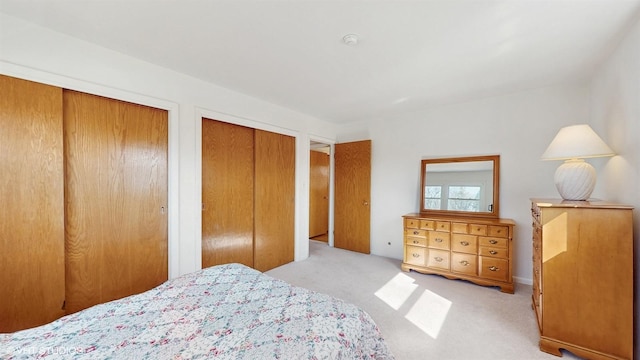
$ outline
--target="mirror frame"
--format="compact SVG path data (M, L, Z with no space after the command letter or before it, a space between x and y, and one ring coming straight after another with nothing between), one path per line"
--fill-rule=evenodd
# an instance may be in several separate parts
M420 202L420 215L440 215L466 217L499 218L499 195L500 161L500 155L487 155L485 156L453 157L447 158L422 159L421 163L421 179ZM430 164L456 163L465 162L476 162L479 161L493 161L493 206L491 212L482 212L460 211L425 209L424 198L425 187L427 179L426 166Z

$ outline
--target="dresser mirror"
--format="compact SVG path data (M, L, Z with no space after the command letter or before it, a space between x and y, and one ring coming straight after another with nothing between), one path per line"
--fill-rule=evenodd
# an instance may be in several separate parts
M455 216L495 218L499 218L499 155L426 159L421 161L421 203L420 213L430 215L451 215Z

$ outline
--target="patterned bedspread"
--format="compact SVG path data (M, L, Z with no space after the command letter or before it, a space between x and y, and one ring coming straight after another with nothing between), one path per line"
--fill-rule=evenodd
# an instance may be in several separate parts
M36 358L59 359L206 359L393 359L376 325L367 313L355 306L329 296L291 285L239 264L229 264L209 268L171 280L147 292L96 306L62 318L46 325L9 334L0 334L0 359L31 359Z

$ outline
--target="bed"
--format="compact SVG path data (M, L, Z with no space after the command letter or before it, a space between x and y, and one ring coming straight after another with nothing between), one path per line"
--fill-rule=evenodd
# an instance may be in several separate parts
M226 264L205 269L170 280L159 286L146 292L92 307L42 326L7 334L0 334L0 359L50 358L55 359L252 359L394 359L377 326L368 314L358 307L327 295L291 285L240 264Z

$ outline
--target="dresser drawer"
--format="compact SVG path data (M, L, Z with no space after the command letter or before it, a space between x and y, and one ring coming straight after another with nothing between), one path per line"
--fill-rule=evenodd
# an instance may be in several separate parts
M477 256L472 254L468 254L456 253L455 252L451 254L451 271L462 273L468 275L477 275Z
M426 247L427 245L427 241L426 237L421 237L405 236L405 243L408 245Z
M428 252L427 263L427 267L435 268L445 270L449 270L449 265L450 255L449 251L429 249Z
M456 233L467 234L469 231L469 225L468 223L464 223L452 222L451 225L451 231L452 233Z
M473 254L477 254L477 241L478 237L474 235L456 234L452 234L451 245L451 250L453 251L466 253Z
M469 233L475 235L483 235L483 236L488 234L487 229L488 229L487 225L470 224L469 227Z
M507 248L508 246L508 239L504 238L488 237L479 237L479 245L482 247L494 247Z
M486 247L480 247L479 250L479 255L484 256L500 258L508 259L508 251L506 248Z
M420 220L420 229L429 230L435 230L436 226L435 221L433 220Z
M435 231L428 231L428 247L446 250L450 250L450 233L447 233Z
M427 231L423 230L416 229L412 228L406 228L404 234L405 232L405 236L422 237L426 238L427 234Z
M504 259L494 258L481 256L479 260L480 261L479 272L480 277L502 281L507 281L509 273L508 264L508 260Z
M447 221L435 221L435 229L436 231L449 232L451 228L451 222Z
M538 326L540 331L542 331L542 302L543 304L542 298L543 296L540 285L539 268L536 271L534 267L534 272L532 288L533 292L532 296L534 309L536 313ZM538 273L538 275L535 274Z
M487 235L491 237L497 237L508 238L509 236L509 228L506 226L499 226L489 225L488 228Z
M532 217L533 217L535 221L540 222L541 218L540 213L540 209L536 204L532 204L531 211Z
M423 247L420 247L407 245L405 251L405 255L404 262L408 264L416 265L421 266L426 266L426 255L427 249Z
M420 220L418 219L406 218L405 221L405 228L417 229L419 228Z
M532 232L532 238L534 246L534 250L538 250L539 243L540 244L541 244L542 234L542 228L534 222L534 224Z

